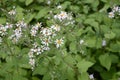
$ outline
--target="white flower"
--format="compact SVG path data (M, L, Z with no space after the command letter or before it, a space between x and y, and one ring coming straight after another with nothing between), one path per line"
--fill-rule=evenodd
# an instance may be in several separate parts
M37 55L40 55L43 51L44 53L44 49L43 46L39 47L37 49Z
M31 36L36 36L37 32L36 30L32 29L31 28L31 33L30 31Z
M35 66L35 59L31 58L29 59L29 63L32 67L30 68L33 70Z
M47 51L48 50L50 50L50 47L48 46L43 46L43 49Z
M47 2L47 4L51 4L51 1L49 0Z
M17 22L16 26L19 27L27 28L27 22L26 24L23 20L18 22Z
M112 11L115 12L116 12L120 9L119 8L118 6L114 6Z
M13 26L13 24L8 23L7 22L5 26L8 30L8 28L12 28Z
M103 40L102 42L102 46L106 46L106 40Z
M62 11L61 12L58 16L58 17L59 20L63 20L67 18L68 16L66 12Z
M7 34L7 31L6 33L7 29L7 28L1 25L0 26L0 32L1 36L3 36Z
M33 52L30 51L28 54L29 58L33 58L34 56L33 57Z
M62 39L56 39L55 43L57 48L59 48L63 43L64 45L63 41L65 41L61 38Z
M84 42L84 40L80 40L80 44L83 44Z
M68 15L66 12L62 11L61 10L60 14L54 15L54 19L57 19L61 21L67 19Z
M16 11L14 10L12 10L7 13L10 15L15 15L16 13Z
M15 37L19 39L22 35L22 31L20 27L18 29L17 27L14 31L14 35L17 36Z
M115 16L114 12L109 12L108 15L109 18L114 18L114 14Z
M62 7L63 6L59 5L58 4L57 9L62 9Z
M42 39L41 38L42 42L40 42L44 45L49 46L49 43L51 43L50 39L52 39L50 37L46 38L46 37Z
M50 27L56 31L60 31L60 26L56 24L54 25L53 25Z
M22 31L21 27L19 27L14 30L14 34L9 37L9 39L11 39L13 43L17 43L18 41L22 36Z
M89 78L94 80L94 77L92 73L91 75L90 73Z
M44 28L41 30L42 36L43 34L46 38L46 36L50 36L52 34L52 30L49 28Z
M36 36L38 30L41 26L41 23L38 23L34 26L33 26L30 32L31 36Z

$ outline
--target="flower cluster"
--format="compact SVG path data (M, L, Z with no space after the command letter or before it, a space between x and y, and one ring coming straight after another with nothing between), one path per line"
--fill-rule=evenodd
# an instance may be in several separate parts
M34 36L35 37L39 28L41 27L41 23L37 23L36 25L32 27L31 32L30 31L31 36Z
M64 21L65 22L64 25L67 25L75 23L74 22L73 17L72 19L72 14L70 13L64 12L66 11L62 11L58 14L54 15L54 19L56 20L60 20L58 21L63 22ZM58 7L59 9L59 6ZM61 6L60 7L61 9Z
M114 18L115 16L119 16L120 14L120 7L118 6L114 6L110 12L108 14L109 19L110 18Z
M24 21L20 21L13 26L15 26L15 30L13 30L14 34L13 34L8 38L11 39L13 43L17 43L20 38L21 38L23 33L22 32L22 28L26 28L27 26L27 25ZM9 28L13 28L11 27L9 26Z
M7 33L7 28L5 26L1 25L0 26L0 36L5 36Z
M9 16L10 14L11 16L16 14L16 10L12 10L8 12Z
M38 43L35 42L33 45L33 48L31 48L28 54L29 58L29 63L32 67L30 68L33 70L35 66L35 55L39 55L40 54L44 51L44 47L43 46L39 46Z
M56 39L57 32L59 32L61 28L60 27L58 24L55 24L49 27L42 27L41 23L37 24L36 25L32 27L30 32L31 36L34 36L34 38L37 34L39 37L39 39L41 43L35 42L34 42L33 46L30 50L28 54L29 58L29 63L32 67L31 66L32 70L33 70L35 66L35 57L39 55L45 51L51 50L50 49L50 44L55 44L57 48L58 48L64 44L64 42L63 38L59 39Z

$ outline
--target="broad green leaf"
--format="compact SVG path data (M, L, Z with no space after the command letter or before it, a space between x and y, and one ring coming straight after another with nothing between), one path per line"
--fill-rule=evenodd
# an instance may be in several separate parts
M99 57L100 64L108 70L110 70L111 64L111 60L110 56L106 53L107 54L104 54L100 56Z
M70 8L72 11L73 12L77 13L79 10L79 6L72 6L71 4Z
M68 80L75 80L74 75L75 77L75 73L74 70L70 67L68 67L66 72L66 76Z
M36 14L35 13L31 14L33 13L28 13L25 17L25 22L28 23L34 18Z
M114 74L115 74L116 70L114 69L112 69L108 71L104 71L100 73L100 74L102 78L102 80L109 80L111 79L114 80L112 79Z
M70 50L72 53L76 53L77 51L77 44L76 46L77 43L76 42L72 42L71 44L70 42Z
M77 65L77 66L79 70L79 72L83 73L87 71L94 63L89 61L83 60L81 61L79 61Z
M43 79L41 80L51 80L52 76L56 76L54 75L51 76L49 72L47 72L43 77Z
M105 36L104 34L105 38L111 39L115 38L116 34L111 31L110 32L105 34Z
M30 4L35 0L26 0L25 4L28 6Z
M75 63L75 61L73 57L69 54L65 57L64 56L64 60L66 63L67 64L71 66L73 66Z
M96 38L95 37L91 37L91 38L86 39L86 41L85 41L87 46L90 47L95 47L96 45Z
M117 55L111 54L110 56L112 64L113 63L118 63L119 61L119 57Z
M78 75L78 80L89 80L89 75L85 72L83 73L81 73L79 77Z
M89 24L90 26L94 27L94 28L98 33L99 31L99 23L94 20L96 19L89 18L84 21L85 24Z
M35 70L34 70L32 75L37 75L38 74L43 75L47 73L48 69L47 67L43 66L43 64L38 64L40 65L36 67Z
M37 14L35 18L38 19L39 19L46 16L49 11L49 8L41 8L41 9Z
M120 44L116 43L111 43L110 45L110 49L109 50L113 52L120 52Z
M29 58L27 54L22 54L22 56L18 57L19 61L19 67L24 68L30 69L31 67L29 64Z
M71 3L70 1L66 1L62 4L60 5L64 8L62 9L66 9Z
M28 80L28 79L19 75L14 75L12 76L14 80Z

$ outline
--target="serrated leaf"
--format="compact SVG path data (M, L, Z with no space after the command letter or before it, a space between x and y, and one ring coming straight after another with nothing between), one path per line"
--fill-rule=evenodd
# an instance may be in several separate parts
M33 0L26 0L25 4L27 5L27 6L33 2Z
M108 54L104 54L99 57L100 64L108 70L110 70L111 64L111 59L109 55Z
M94 63L89 61L83 60L79 62L78 62L77 66L80 72L83 73L87 71Z

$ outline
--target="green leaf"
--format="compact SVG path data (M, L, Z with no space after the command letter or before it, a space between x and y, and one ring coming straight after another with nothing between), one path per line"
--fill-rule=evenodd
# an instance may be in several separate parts
M41 80L52 80L51 77L50 73L48 71L43 77L43 79Z
M119 57L117 55L111 54L110 56L112 64L113 63L118 63L119 61Z
M42 8L37 14L35 18L38 19L39 19L46 16L49 11L49 8Z
M73 66L75 63L75 61L73 57L69 54L65 57L64 56L64 61L69 65Z
M5 24L6 22L6 18L3 17L2 19L0 16L0 24Z
M33 75L37 75L38 74L43 75L47 73L48 70L49 69L41 64L38 66L37 66L33 72Z
M62 4L60 5L64 8L62 9L66 9L71 3L70 1L66 1Z
M99 31L99 23L94 20L96 19L89 18L84 21L85 24L89 24L90 26L94 27L94 28L98 33Z
M109 50L113 52L120 52L120 44L116 43L111 43L110 45L110 49Z
M78 75L78 80L89 80L89 76L88 73L85 72L83 73L79 76Z
M105 34L105 36L104 34L105 38L111 39L115 38L116 34L115 36L115 32L114 34L111 30L110 32Z
M93 0L83 0L84 3L93 3L95 1Z
M111 59L109 55L108 54L104 54L99 57L100 64L108 70L110 70L111 64Z
M92 38L87 38L86 41L85 41L88 47L92 47L91 48L96 46L96 38L94 37L90 37Z
M99 0L94 0L94 1L91 6L92 6L94 11L95 11L99 8L96 7L99 5Z
M75 41L71 43L70 46L70 51L73 53L77 53L77 44L76 46L77 43Z
M34 18L36 14L34 13L28 13L25 17L25 22L28 23Z
M33 2L33 0L26 0L25 4L27 5L27 6Z
M66 76L68 80L75 80L74 76L75 76L74 70L70 67L68 67L66 72Z
M79 62L78 62L77 66L80 72L83 73L87 71L94 63L93 63L89 61L83 60Z

